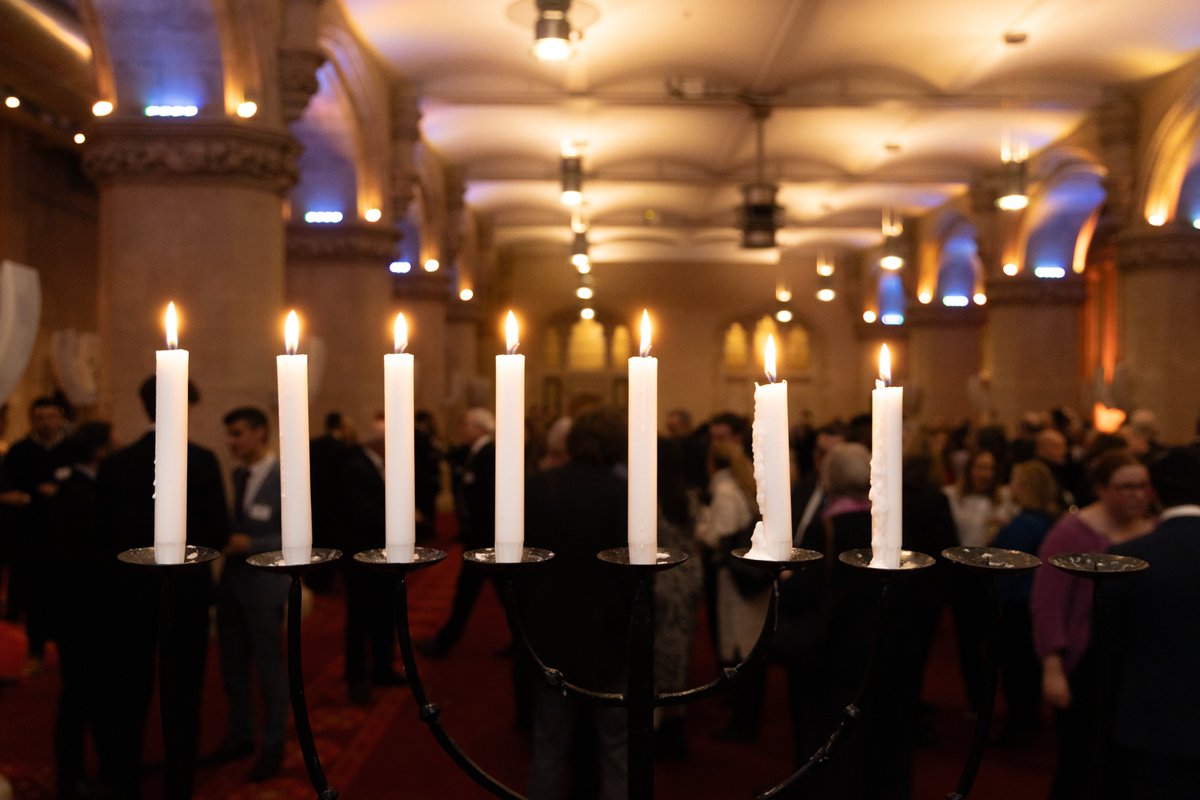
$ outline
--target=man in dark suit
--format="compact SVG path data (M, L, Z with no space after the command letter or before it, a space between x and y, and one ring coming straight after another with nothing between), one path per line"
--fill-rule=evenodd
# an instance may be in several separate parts
M612 411L594 410L577 417L567 437L568 464L532 475L527 482L526 544L553 550L556 558L530 576L522 591L523 620L536 652L548 664L560 670L570 681L602 691L622 689L626 667L625 656L633 586L595 557L599 551L626 545L627 501L626 482L614 473L615 463L624 461L625 419ZM564 785L581 722L591 729L598 779L589 793L604 800L626 797L626 719L622 709L595 707L563 694L540 680L534 694L529 793L530 800L551 800L567 796Z
M123 567L105 596L111 604L110 617L120 622L113 627L111 653L117 664L117 678L113 685L115 777L120 798L136 798L139 790L144 729L154 683L155 649L159 649L160 675L164 683L164 728L166 736L166 793L169 798L190 798L198 748L199 717L208 641L208 611L212 596L211 572L205 567L174 572L166 585L154 571ZM101 464L96 487L101 500L104 537L112 557L126 549L154 545L154 481L155 433L151 429L133 444L113 454ZM219 465L213 452L189 442L187 453L187 539L191 544L218 549L224 547L230 529ZM156 391L153 375L139 389L148 419L154 420ZM189 405L198 402L198 393L189 384Z
M229 450L239 465L234 472L233 532L229 538L218 598L218 626L222 677L229 703L228 735L218 759L230 759L247 755L253 750L255 738L254 705L250 685L250 663L252 659L258 675L264 710L264 722L259 756L246 778L255 783L274 777L281 768L288 709L287 678L283 653L282 627L289 586L288 577L257 570L245 563L248 556L281 549L281 488L279 462L268 446L268 421L264 412L251 406L234 409L223 417Z
M352 429L340 412L331 412L325 418L325 434L310 440L310 468L313 544L317 547L340 549L349 557L353 553L343 539L345 532L343 485L343 470L354 449ZM305 584L315 591L328 589L336 574L336 570L316 570L305 578Z
M1117 649L1115 710L1113 736L1116 747L1114 796L1129 800L1156 798L1200 798L1200 638L1200 582L1196 578L1195 564L1200 563L1200 457L1192 450L1180 448L1167 451L1150 465L1151 480L1164 508L1157 528L1146 536L1111 548L1114 554L1138 557L1151 565L1145 573L1122 581L1114 581L1108 594Z
M31 675L41 671L46 641L50 638L49 623L50 608L47 543L51 534L47 519L48 505L56 489L56 473L71 464L66 445L66 410L62 400L45 395L34 400L30 408L30 434L12 446L5 457L6 478L11 487L30 499L28 503L14 507L13 555L9 590L10 613L24 611L28 645L28 657L24 674Z
M482 408L472 408L465 413L462 423L462 462L455 464L459 537L466 550L492 546L495 533L495 446L493 440L495 420L491 412ZM462 634L486 577L482 570L462 569L459 574L449 618L432 640L420 644L419 649L428 656L437 657L446 655Z
M346 584L345 677L351 702L358 704L370 702L372 686L390 686L400 684L403 679L393 669L395 635L393 582L391 578L359 566L351 560L354 553L384 547L386 538L384 462L384 437L375 433L364 445L352 449L343 471L343 490L347 533ZM372 665L369 681L366 650L369 642L372 650Z
M112 427L108 422L93 421L82 424L69 438L66 445L74 463L59 480L48 510L49 550L56 567L51 573L51 622L59 656L60 691L54 729L54 746L57 792L59 798L92 797L92 791L85 779L85 738L89 730L98 756L101 784L111 782L112 716L111 682L115 676L110 655L110 630L117 621L107 618L103 604L98 601L112 583L112 574L118 567L100 534L100 499L96 485L98 465L112 449Z

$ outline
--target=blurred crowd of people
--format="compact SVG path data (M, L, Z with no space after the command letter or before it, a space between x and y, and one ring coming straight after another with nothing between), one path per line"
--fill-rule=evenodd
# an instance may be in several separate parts
M1103 752L1109 797L1200 797L1200 646L1200 585L1188 568L1200 547L1200 457L1194 447L1160 443L1153 413L1137 410L1118 434L1101 434L1067 409L1025 415L1011 439L999 425L908 425L904 445L904 548L935 555L952 546L1000 547L1038 554L1113 552L1145 558L1152 570L1109 586L1105 631L1096 630L1090 583L1050 568L988 584L941 563L926 576L894 586L882 620L879 585L837 562L840 551L870 546L870 415L798 425L792 429L794 545L824 553L821 565L782 576L777 630L762 630L773 593L771 575L729 555L747 544L758 513L749 419L725 412L696 425L686 409L667 412L658 454L659 545L688 553L685 564L655 577L656 675L660 692L685 689L698 635L724 668L737 668L724 727L703 734L734 742L757 739L767 697L768 660L784 668L798 765L820 748L852 702L864 713L838 754L796 796L852 798L911 797L913 749L932 737L929 708L920 697L943 612L950 612L968 714L984 712L990 602L999 604L998 650L1004 710L996 744L1028 747L1052 713L1059 751L1052 798L1085 797ZM209 570L189 570L165 587L153 576L118 567L117 552L153 543L153 431L119 449L106 422L68 423L66 405L48 396L32 403L29 436L11 445L0 464L0 567L6 574L5 615L25 624L29 646L26 675L43 670L46 642L56 642L62 690L54 731L59 796L138 797L143 736L157 652L167 675L168 797L188 797L197 767L256 756L246 778L260 782L279 772L288 716L281 630L287 580L248 568L246 556L279 548L279 474L265 410L243 406L224 415L233 502L213 452L192 444L188 454L188 540L223 552L216 582ZM625 417L619 410L594 406L557 419L531 415L528 426L525 545L553 550L557 557L518 586L523 631L540 659L573 682L599 690L621 689L632 588L594 556L626 542ZM343 551L340 569L313 573L313 591L345 587L345 677L348 703L371 703L373 687L399 685L389 582L354 566L352 554L384 545L383 420L359 431L341 414L330 414L311 446L314 545ZM538 665L516 641L510 651L519 726L530 732L530 800L557 800L576 787L605 800L626 796L623 712L579 703L546 684ZM462 415L453 447L444 444L431 414L417 415L415 490L420 544L435 537L439 496L450 490L459 541L468 549L492 544L495 516L494 417L477 407ZM214 754L198 754L200 701L213 606L229 722L225 743ZM482 570L462 569L446 622L417 648L428 658L451 658L488 578ZM686 759L691 731L682 708L663 708L656 717L656 757ZM84 738L91 730L101 774L84 775ZM746 661L766 633L770 658ZM152 426L154 382L141 388ZM172 611L160 620L159 592ZM885 667L863 680L870 661Z

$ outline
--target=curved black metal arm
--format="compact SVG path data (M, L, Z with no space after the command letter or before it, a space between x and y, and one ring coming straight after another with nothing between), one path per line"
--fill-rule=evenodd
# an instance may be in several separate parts
M741 679L745 674L748 667L766 659L777 625L780 593L777 579L772 585L772 594L759 636L751 650L738 664L724 669L718 677L706 684L695 688L657 694L657 706L671 706L687 704L710 696Z
M287 628L288 644L287 648L289 684L293 714L297 736L311 784L319 800L337 800L339 795L336 789L330 785L324 773L316 748L306 702L301 655L301 575L291 574L287 615Z
M985 670L985 684L986 700L977 720L971 747L954 791L947 795L947 800L966 800L975 782L989 739L994 709L999 669L999 648L998 635L1000 619L1000 611L994 578L986 575L988 605L987 654Z
M578 697L601 706L610 707L619 707L625 705L627 696L623 693L597 692L577 685L567 680L561 671L546 664L537 653L521 621L513 578L507 575L504 579L503 602L509 626L513 634L520 642L550 686L560 690L565 695Z
M809 775L818 767L828 762L839 745L862 715L862 707L876 680L880 658L887 632L891 602L891 580L885 578L882 583L875 634L869 658L855 699L845 707L841 720L823 745L815 751L808 761L782 782L763 793L756 796L756 800L768 800L784 795Z
M418 705L420 718L428 727L442 748L467 776L480 786L495 796L507 800L526 800L524 796L512 790L490 775L471 759L445 730L440 721L440 706L430 701L424 689L415 657L408 617L407 585L405 576L402 572L397 578L396 602L397 618L396 623L401 653L410 689Z
M738 664L724 669L720 675L708 683L691 689L655 694L655 706L672 706L688 704L712 695L741 679L745 674L748 667L766 658L778 620L779 587L777 582L772 585L772 595L758 639L748 655ZM615 707L627 705L627 699L624 693L600 692L581 687L566 680L561 671L547 664L540 658L528 637L520 618L518 603L512 579L506 578L504 586L504 604L510 628L527 652L550 686L560 690L566 695L576 696L602 706Z

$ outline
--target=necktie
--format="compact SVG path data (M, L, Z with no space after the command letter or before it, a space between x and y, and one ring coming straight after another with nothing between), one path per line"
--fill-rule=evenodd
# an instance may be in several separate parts
M247 483L248 485L249 471L244 467L238 467L234 472L233 480L234 486L234 511L233 516L235 525L240 525L245 520L245 506Z

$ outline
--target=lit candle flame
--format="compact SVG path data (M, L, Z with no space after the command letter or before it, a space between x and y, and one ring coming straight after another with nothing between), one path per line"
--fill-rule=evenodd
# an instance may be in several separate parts
M648 311L644 309L641 324L641 334L640 357L648 357L651 349L651 323L648 315Z
M507 315L505 328L506 332L507 348L507 353L511 355L515 354L519 343L519 334L517 321L511 309Z
M178 348L178 318L175 306L173 301L169 303L165 313L165 323L167 347L168 350L173 350Z
M285 324L285 342L286 350L288 355L294 355L298 348L300 332L300 323L296 313L293 309L288 315Z
M770 383L776 382L776 362L777 356L776 351L776 347L773 335L768 335L764 351L764 365L766 374Z
M394 352L399 353L405 353L408 343L408 327L406 319L403 313L398 313L395 320L394 327Z
M880 377L885 385L890 385L892 379L891 360L890 351L885 343L881 348L879 359L879 371Z

